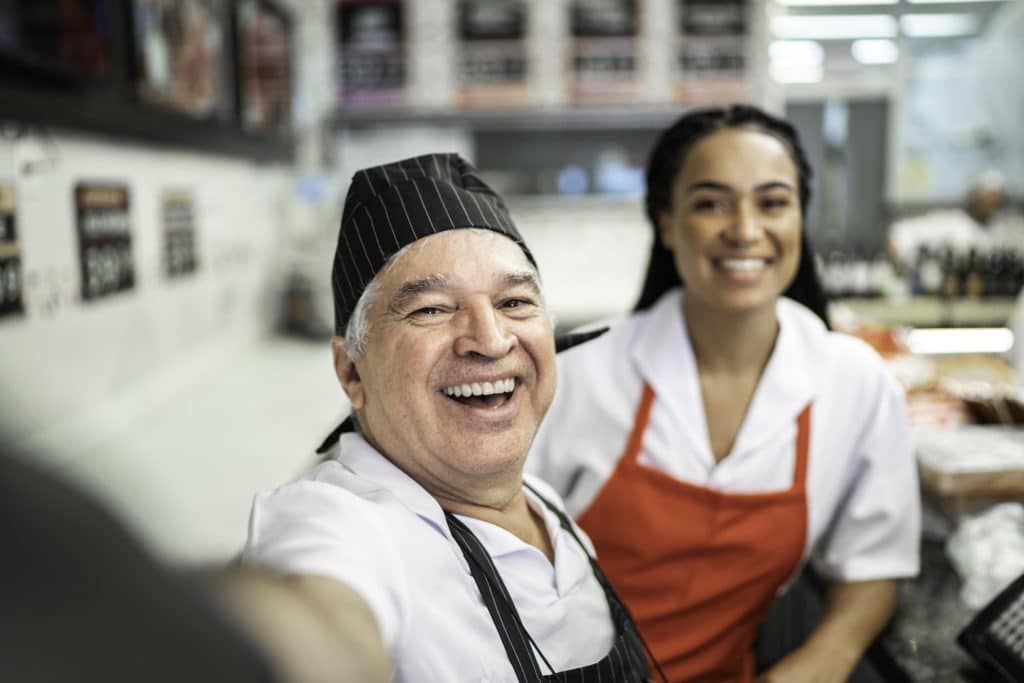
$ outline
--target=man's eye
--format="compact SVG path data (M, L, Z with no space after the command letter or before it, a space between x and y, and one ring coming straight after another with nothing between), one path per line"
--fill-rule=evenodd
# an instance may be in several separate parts
M500 306L507 310L513 310L526 308L534 305L534 302L530 300L521 298L512 298L503 301Z
M435 306L426 306L414 310L410 314L411 316L420 317L432 317L443 313L443 309Z

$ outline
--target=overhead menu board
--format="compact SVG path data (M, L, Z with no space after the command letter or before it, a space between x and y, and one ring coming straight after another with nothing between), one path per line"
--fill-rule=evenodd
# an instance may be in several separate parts
M16 218L15 188L13 183L0 180L0 318L23 312L21 264Z
M336 11L336 32L339 42L341 104L355 106L389 106L402 104L405 100L407 79L405 11L404 0L339 0Z
M525 0L462 0L458 5L458 32L460 43L458 100L460 105L467 106L481 105L509 106L524 105L528 99L528 64L526 44L527 26L527 9Z
M570 20L572 39L570 73L573 99L582 102L604 102L627 101L636 96L638 80L638 43L637 34L638 20L636 0L573 0L570 6Z
M191 193L183 191L166 191L162 198L161 209L164 232L164 269L167 276L173 278L192 273L196 271L198 263L196 243L196 218L194 202Z
M291 36L287 15L275 5L264 0L244 0L237 4L239 91L242 124L248 130L271 131L286 129L291 119L292 75Z
M134 284L134 268L131 246L131 224L129 191L126 185L114 183L79 183L74 187L83 300L93 300L132 288Z
M228 20L226 0L191 0L187 2L167 2L163 0L134 0L132 7L136 49L135 60L139 93L143 102L198 117L230 119L233 109L233 92L230 77L230 62L226 47Z
M679 0L679 39L677 53L677 95L684 102L716 102L739 101L750 99L746 76L746 65L748 46L748 7L745 0Z

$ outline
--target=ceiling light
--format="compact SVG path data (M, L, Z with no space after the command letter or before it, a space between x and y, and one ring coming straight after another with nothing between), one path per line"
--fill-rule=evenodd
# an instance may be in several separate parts
M971 34L977 31L978 25L978 18L971 14L908 14L901 17L900 21L901 29L905 35L916 38L923 37L946 37Z
M929 328L925 329L913 329L908 333L907 342L910 352L917 354L999 353L1004 353L1012 347L1014 338L1013 332L1006 328Z
M988 3L1004 2L1004 0L908 0L912 4L960 4L989 2Z
M772 33L779 38L790 39L820 39L894 38L897 34L896 18L888 15L876 14L872 15L808 15L775 17L772 22Z
M805 40L785 40L781 41L773 41L769 47L771 62L779 64L822 64L824 60L824 50L819 42Z
M863 39L854 41L851 45L851 54L856 61L862 64L887 64L896 62L899 55L898 47L894 41L886 39Z
M823 77L823 66L820 64L802 64L780 63L772 62L769 68L772 78L779 83L816 83L821 81Z
M898 4L898 0L776 0L778 4L790 6L840 6L863 5L893 5Z

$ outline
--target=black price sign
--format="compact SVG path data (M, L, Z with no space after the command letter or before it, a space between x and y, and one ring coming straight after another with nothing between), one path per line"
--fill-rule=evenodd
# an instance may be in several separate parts
M573 37L635 37L637 30L636 0L573 0L571 8L571 19Z
M79 183L74 188L81 270L82 292L84 300L92 300L132 288L134 284L134 268L131 249L131 244L129 192L127 186L119 184Z
M0 183L0 317L23 312L20 254L17 237L15 191L12 183Z
M195 210L192 196L185 192L168 192L164 194L162 205L162 217L164 229L164 265L166 274L172 278L195 272L197 268L195 229Z
M636 0L573 0L571 7L571 27L573 38L572 71L573 79L573 97L578 101L627 101L634 96L637 85L637 36L638 16Z
M341 97L348 103L368 105L398 102L406 84L404 8L402 0L341 0L336 11L336 29L340 44Z
M746 33L746 19L747 9L745 0L680 0L681 32L686 35L699 36L724 35L741 35Z
M460 40L460 104L507 105L524 104L527 98L526 8L524 0L464 0L458 4L458 16Z

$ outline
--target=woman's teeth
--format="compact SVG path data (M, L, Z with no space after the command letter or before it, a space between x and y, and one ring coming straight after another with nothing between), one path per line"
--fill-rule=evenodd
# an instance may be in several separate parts
M449 396L454 397L486 396L495 394L510 393L515 389L515 380L513 377L493 382L484 382L451 386L444 389L444 393Z
M766 263L765 259L755 258L747 258L745 259L720 259L719 263L723 269L732 271L745 272L751 272L765 268Z

